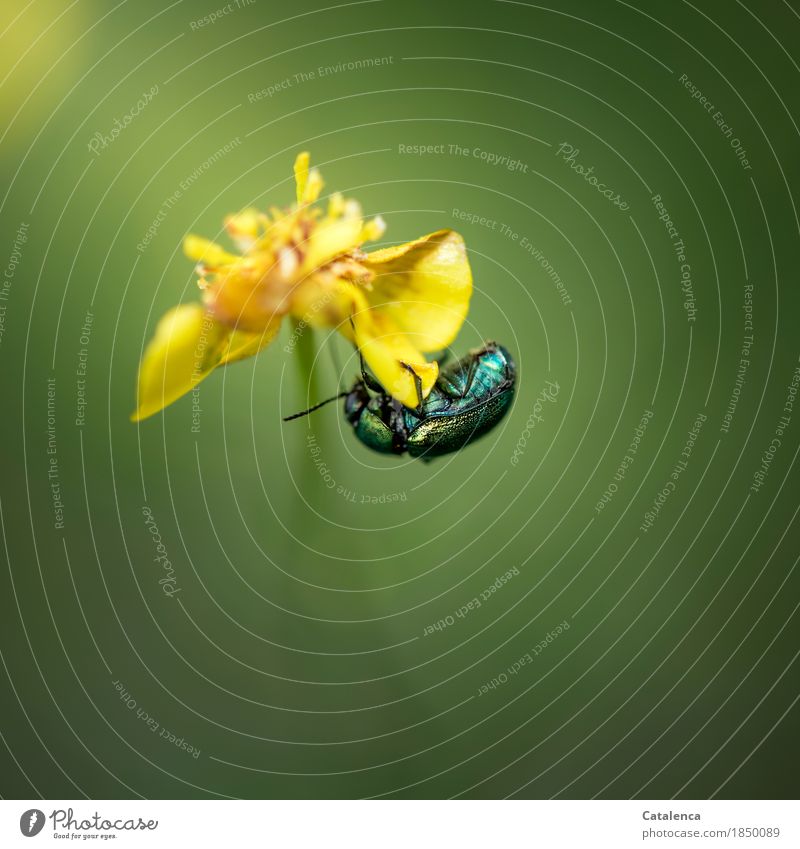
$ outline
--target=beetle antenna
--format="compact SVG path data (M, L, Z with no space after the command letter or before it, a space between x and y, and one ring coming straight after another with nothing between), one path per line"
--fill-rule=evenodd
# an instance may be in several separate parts
M303 411L283 418L282 421L286 422L292 420L305 416L315 411L325 405L348 395L351 392L349 391L344 391L313 406Z

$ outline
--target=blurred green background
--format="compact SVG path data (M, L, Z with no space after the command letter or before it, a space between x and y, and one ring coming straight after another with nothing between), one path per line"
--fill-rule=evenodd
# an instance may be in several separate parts
M36 0L0 13L2 232L0 323L3 566L0 570L0 791L4 797L631 797L796 797L799 406L791 404L798 377L798 13L793 4L562 2L557 4L389 2L121 2ZM518 359L520 388L512 413L494 433L461 453L429 465L371 454L350 433L338 406L284 426L280 419L352 382L358 363L344 342L316 332L314 380L309 385L287 345L290 328L260 357L212 375L199 390L138 427L130 423L138 358L163 311L197 297L193 269L179 248L188 231L216 238L229 211L291 201L293 157L307 148L329 191L342 191L387 220L386 245L452 226L466 238L477 287L455 354L489 337L503 342ZM150 530L156 526L174 574L167 586ZM555 400L536 403L548 380L559 385Z

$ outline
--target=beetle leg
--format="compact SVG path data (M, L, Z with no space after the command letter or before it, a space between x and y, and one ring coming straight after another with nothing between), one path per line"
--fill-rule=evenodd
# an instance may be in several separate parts
M362 352L358 346L356 349L358 353L360 365L360 370L363 380L366 385L367 382L367 374L365 368L365 364ZM354 328L353 322L351 316L350 321L351 324Z
M359 358L362 381L366 387L374 392L381 394L385 394L384 387L367 372L362 352L358 346L356 346ZM349 321L355 335L355 327L351 314Z
M363 383L372 391L383 395L385 392L381 384L366 371L364 365L363 358L361 358L361 375Z
M422 389L422 381L420 377L410 365L402 361L399 361L401 366L412 374L414 381L418 401L417 412L421 414L424 400Z
M384 389L366 370L364 359L360 349L358 349L360 364L361 377L363 382L368 388L377 393L384 394Z
M392 398L390 405L389 427L392 432L392 448L394 453L401 454L405 452L407 445L407 430L405 425L402 406L400 402Z

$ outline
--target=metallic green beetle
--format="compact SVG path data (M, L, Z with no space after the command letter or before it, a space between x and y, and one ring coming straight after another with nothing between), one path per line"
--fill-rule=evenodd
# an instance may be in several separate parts
M493 342L488 342L482 348L471 351L457 362L441 371L429 395L423 400L421 396L421 382L410 367L406 366L416 379L419 402L417 409L409 409L386 393L381 385L364 371L351 390L335 397L345 397L344 411L359 440L372 449L381 453L408 454L425 460L459 450L496 426L510 408L515 391L516 369L508 350ZM319 408L321 404L284 420L293 419Z

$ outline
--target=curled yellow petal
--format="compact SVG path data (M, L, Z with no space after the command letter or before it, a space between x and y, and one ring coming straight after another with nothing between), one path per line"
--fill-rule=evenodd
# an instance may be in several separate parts
M361 291L351 285L353 310L351 326L349 320L340 329L359 349L369 367L385 391L409 408L416 408L419 402L415 375L420 378L422 399L426 398L438 378L438 364L434 361L429 363L407 335L403 333L386 313L369 307Z
M374 273L371 291L366 293L370 306L391 317L397 327L408 335L415 348L424 353L443 349L454 341L466 317L472 292L472 276L463 239L453 230L441 230L405 244L372 252L367 255L363 265Z
M399 331L385 315L378 312L372 311L354 319L356 343L369 367L385 390L408 408L418 407L419 399L414 373L420 378L422 399L426 398L436 381L438 374L438 363L426 362L424 357L414 346L406 335Z
M147 345L139 369L137 408L131 417L132 421L139 421L158 412L195 387L219 363L222 349L229 335L229 330L221 325L199 304L188 304L173 308L162 317L157 326L154 337Z

